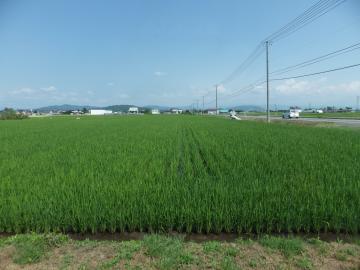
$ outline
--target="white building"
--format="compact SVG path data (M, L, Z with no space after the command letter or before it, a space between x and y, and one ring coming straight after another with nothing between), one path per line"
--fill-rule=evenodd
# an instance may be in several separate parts
M170 113L177 114L182 114L183 110L182 109L178 109L174 108L170 110L172 112Z
M89 111L90 115L101 115L112 114L112 111L110 110L92 109L90 110Z
M151 114L160 114L160 113L159 109L152 109L151 112Z
M219 110L215 109L208 109L207 112L208 115L215 115L219 114Z
M139 111L138 107L129 107L128 112L130 114L138 114L139 112Z

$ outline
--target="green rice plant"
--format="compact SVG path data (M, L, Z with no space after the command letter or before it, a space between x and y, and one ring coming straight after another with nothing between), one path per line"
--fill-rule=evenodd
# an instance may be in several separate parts
M326 231L356 233L360 231L360 132L354 129L325 129L307 126L272 124L244 121L235 121L214 117L174 116L156 116L122 117L82 117L79 121L72 117L61 117L30 119L26 121L0 121L0 232L114 232L133 231L166 232L170 231L211 233L228 232L254 233L287 232L321 232Z

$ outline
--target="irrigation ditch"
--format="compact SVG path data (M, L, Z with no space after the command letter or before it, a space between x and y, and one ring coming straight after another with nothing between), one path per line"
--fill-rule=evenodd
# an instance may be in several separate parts
M172 237L178 237L183 239L187 242L193 242L200 243L208 241L230 242L234 242L240 239L245 240L258 240L265 236L269 236L291 238L299 238L304 240L313 239L318 239L325 242L333 242L354 243L360 240L360 234L336 233L331 232L315 233L307 233L303 232L295 233L286 233L250 234L245 233L241 234L235 233L207 233L209 234L201 233L182 233L175 231L164 233L158 233L156 234ZM145 236L156 233L144 232L117 232L113 233L109 232L90 233L76 233L70 232L65 234L71 239L81 241L85 240L106 241L120 241L143 240ZM0 238L7 238L16 235L16 233L0 233Z

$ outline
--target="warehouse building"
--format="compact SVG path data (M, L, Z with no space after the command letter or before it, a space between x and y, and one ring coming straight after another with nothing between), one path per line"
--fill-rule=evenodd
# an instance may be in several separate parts
M94 109L92 109L89 111L90 115L104 115L110 114L114 113L110 110Z
M182 114L183 112L183 110L181 109L174 108L170 109L170 112L173 114Z
M151 112L151 114L160 114L160 110L158 109L152 109Z
M139 112L139 108L137 107L129 107L128 112L130 114L138 114Z

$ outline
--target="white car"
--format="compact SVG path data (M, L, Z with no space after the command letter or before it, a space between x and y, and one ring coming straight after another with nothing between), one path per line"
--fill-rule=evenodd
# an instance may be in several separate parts
M283 113L282 118L284 119L299 118L299 112L294 110L290 110L289 112Z

